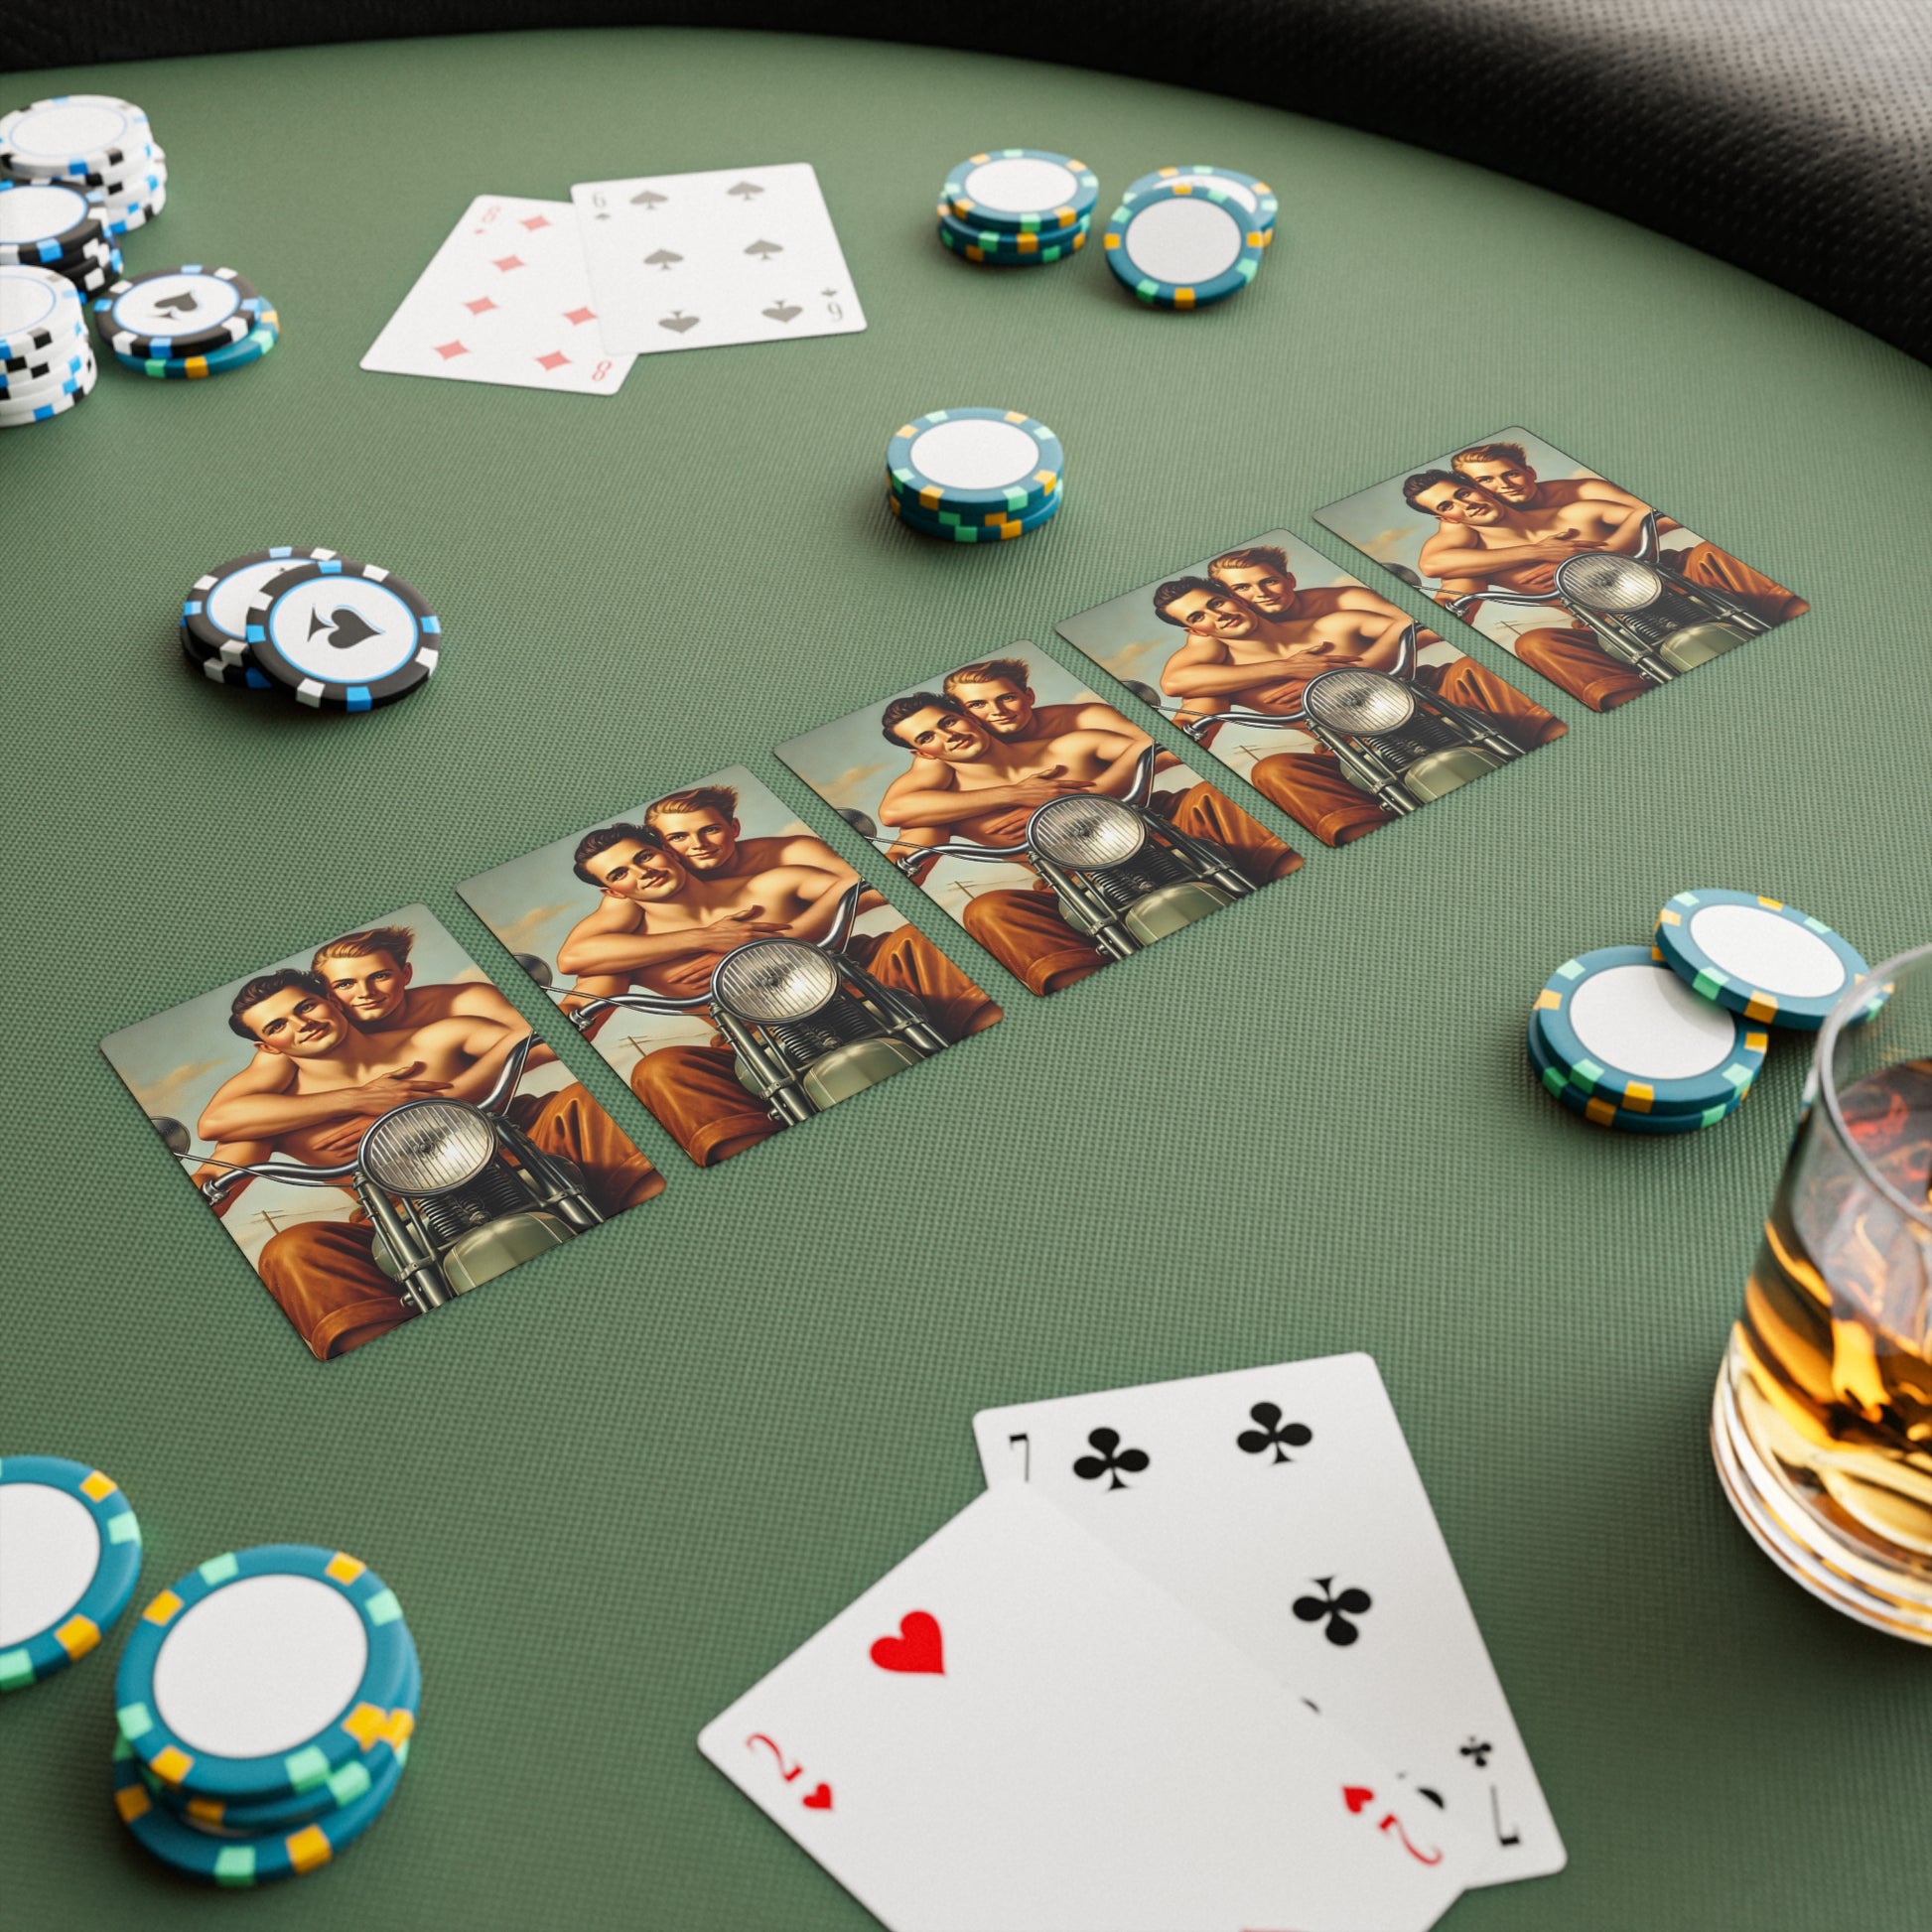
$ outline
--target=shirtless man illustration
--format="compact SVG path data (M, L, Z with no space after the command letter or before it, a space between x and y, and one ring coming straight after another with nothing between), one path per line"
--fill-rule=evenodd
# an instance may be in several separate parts
M1452 470L1420 472L1405 481L1402 493L1411 506L1437 516L1440 528L1425 541L1418 563L1423 572L1441 580L1442 602L1487 589L1554 596L1555 567L1568 557L1590 549L1632 554L1640 547L1649 506L1627 491L1598 478L1543 481L1529 464L1522 446L1505 442L1473 446L1452 457ZM1515 654L1592 708L1607 711L1641 694L1649 685L1636 671L1603 651L1586 626L1554 625L1523 632L1515 642ZM1689 583L1726 592L1772 623L1785 621L1809 609L1806 602L1714 545L1700 540L1672 557L1673 569ZM1659 517L1660 533L1682 528L1671 519Z
M1007 722L1035 718L1029 668L1020 660L997 660L955 674L959 696L917 691L891 701L882 712L881 730L888 743L911 752L911 764L889 784L879 809L882 821L896 829L902 845L941 847L950 840L997 846L1018 845L1033 810L1054 798L1083 791L1122 797L1132 789L1150 740L1108 707L1097 708L1116 722L1078 723L1083 707L1070 706L1072 730L995 735L967 705L964 694L989 685L1001 687ZM1099 952L1067 924L1044 882L1029 892L1001 889L974 895L961 916L967 930L1038 994L1073 984L1106 963ZM1259 885L1296 869L1301 857L1207 785L1199 783L1153 806L1180 829L1224 846L1234 864Z
M978 661L949 673L941 691L961 704L1004 748L1049 743L1082 730L1113 734L1134 742L1137 759L1154 741L1115 707L1089 695L1076 702L1039 705L1031 684L1032 668L1024 659L1005 657ZM1151 809L1193 836L1209 840L1232 853L1243 871L1260 885L1293 870L1290 850L1208 783L1199 780L1180 792L1155 792L1148 801ZM1173 754L1160 749L1152 765L1157 774L1179 763ZM1010 837L984 843L1009 843L1024 835L1024 814Z
M229 1029L257 1048L248 1066L217 1089L201 1114L198 1132L217 1145L197 1179L281 1155L300 1165L340 1166L349 1159L369 1124L403 1102L433 1094L473 1102L487 1095L528 1026L510 1009L510 1019L453 1011L393 1029L363 1029L317 973L284 968L248 981L231 1001ZM318 1359L345 1352L411 1317L396 1289L373 1261L374 1230L358 1211L347 1220L297 1224L272 1236L256 1263L264 1283ZM511 1105L538 1148L577 1160L599 1208L614 1213L661 1191L662 1178L579 1088ZM602 1134L585 1134L582 1117L587 1107L603 1125ZM393 946L410 937L399 928L377 929Z
M1344 665L1391 671L1399 661L1410 620L1399 608L1359 584L1301 589L1281 548L1257 544L1214 558L1208 578L1182 577L1158 587L1153 598L1157 617L1188 633L1162 671L1162 690L1183 699L1182 717L1209 716L1232 707L1281 715L1297 714L1310 679ZM1249 776L1256 788L1330 845L1342 845L1388 821L1383 806L1348 780L1332 751L1313 744L1307 752L1279 753L1258 760ZM1424 691L1490 716L1500 730L1528 750L1564 733L1563 723L1468 657L1449 665L1416 666L1411 680ZM1434 631L1421 631L1420 643L1441 642Z
M744 839L731 787L705 786L657 800L641 825L619 824L588 833L573 854L575 875L603 895L597 907L574 927L559 950L558 969L576 975L571 1005L639 987L674 999L703 1000L720 959L752 938L782 936L819 944L831 933L845 896L859 878L825 843L807 834ZM777 1124L737 1079L732 1048L716 1037L707 1045L676 1044L646 1049L630 1076L632 1090L702 1166L722 1161L777 1133ZM995 1024L1002 1012L914 927L901 925L883 934L851 936L840 950L884 984L919 999L938 1030L953 1040ZM886 902L868 890L857 901L861 908Z

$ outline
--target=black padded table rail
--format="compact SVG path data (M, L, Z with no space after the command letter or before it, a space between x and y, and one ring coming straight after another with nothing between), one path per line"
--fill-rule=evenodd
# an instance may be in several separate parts
M911 10L880 0L844 0L810 9L740 0L237 0L219 7L105 0L84 10L27 6L0 16L0 69L445 33L561 26L689 25L805 31L972 48L1185 84L1347 123L1457 156L1592 204L1738 264L1827 308L1922 359L1932 360L1932 6L1925 0L1048 0L1023 9ZM1470 247L1493 251L1499 282L1536 268L1512 258L1506 236L1473 232ZM1052 144L1050 128L1010 137Z

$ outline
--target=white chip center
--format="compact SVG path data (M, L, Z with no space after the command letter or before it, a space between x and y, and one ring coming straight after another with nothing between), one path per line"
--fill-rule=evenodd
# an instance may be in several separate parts
M182 337L224 322L238 310L241 297L231 281L216 275L181 273L158 275L138 283L115 301L110 313L113 329L143 336Z
M365 685L386 677L414 657L422 638L414 613L389 588L369 579L329 575L306 581L277 600L269 612L268 638L283 657L307 676L328 683Z
M274 577L286 573L299 559L281 558L246 566L218 582L207 600L205 610L211 622L227 635L236 638L244 637L246 614L266 584Z
M943 487L966 490L1007 488L1026 481L1039 465L1040 447L1029 432L1010 422L981 419L961 419L939 424L920 433L910 444L910 463L921 477Z
M1724 1065L1735 1048L1737 1026L1731 1014L1701 997L1668 969L1647 963L1608 968L1584 979L1570 997L1567 1017L1589 1057L1606 1067L1649 1081L1693 1078Z
M83 194L59 184L17 186L0 195L0 243L17 245L57 237L75 226L91 212Z
M65 305L64 288L70 295L71 285L53 281L50 272L19 265L0 267L0 339L10 339L44 327ZM69 322L75 320L73 312L69 311Z
M1727 975L1746 986L1786 998L1817 998L1835 994L1847 984L1848 970L1833 949L1809 929L1760 906L1718 904L1699 908L1690 916L1688 931L1699 947Z
M239 1580L215 1590L184 1613L160 1646L153 1672L154 1701L160 1717L189 1748L200 1753L246 1758L287 1753L310 1741L348 1707L366 1670L368 1644L359 1612L342 1592L311 1577L267 1575Z
M83 1503L67 1492L42 1482L0 1483L0 1650L15 1646L61 1622L84 1594L98 1567L101 1543L95 1519Z
M980 207L1010 213L1044 212L1070 203L1079 188L1078 178L1060 164L1030 158L1011 158L989 161L970 170L961 184L965 197Z
M87 158L106 148L120 146L135 124L122 108L72 99L32 109L14 118L6 138L8 147L24 157L66 161Z
M1241 256L1245 231L1230 210L1202 195L1156 201L1130 217L1121 244L1141 277L1183 287L1202 284L1229 270Z

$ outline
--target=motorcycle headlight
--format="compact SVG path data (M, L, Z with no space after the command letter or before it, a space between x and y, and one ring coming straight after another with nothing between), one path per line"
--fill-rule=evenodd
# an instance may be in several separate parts
M1100 794L1076 794L1053 799L1035 809L1028 824L1027 841L1050 861L1071 869L1102 869L1129 861L1146 843L1146 827L1139 813L1116 799Z
M1305 712L1313 721L1346 735L1372 736L1398 730L1409 722L1417 708L1414 693L1405 681L1369 668L1343 668L1318 674L1306 685L1303 698Z
M819 1011L832 1000L841 987L841 973L827 954L809 944L789 939L754 940L726 955L713 973L712 996L731 1012L753 1023L767 1024L800 1021Z
M1666 587L1662 574L1649 565L1635 559L1604 553L1591 553L1563 560L1556 568L1555 581L1559 594L1596 610L1613 613L1641 611L1656 602Z
M370 1179L389 1192L410 1196L436 1195L460 1187L483 1171L496 1156L497 1142L491 1123L478 1110L459 1102L429 1099L404 1104L377 1121L360 1144L359 1164Z

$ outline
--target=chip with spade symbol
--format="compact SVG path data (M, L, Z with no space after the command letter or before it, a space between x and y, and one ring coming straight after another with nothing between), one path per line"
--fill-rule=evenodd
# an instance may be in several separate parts
M308 707L361 712L391 703L419 689L436 669L441 649L441 621L414 588L380 567L336 556L300 562L263 584L246 613L243 635L249 655L264 675Z

